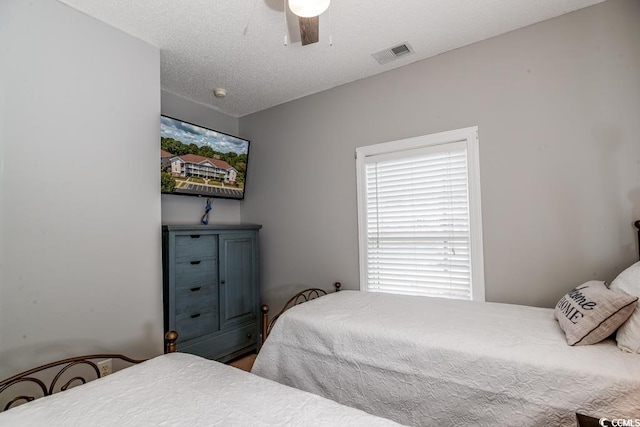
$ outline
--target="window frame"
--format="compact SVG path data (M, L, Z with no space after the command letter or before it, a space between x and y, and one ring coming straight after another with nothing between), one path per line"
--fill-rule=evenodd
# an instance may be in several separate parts
M365 161L369 157L446 144L461 142L465 142L467 150L467 171L469 206L471 289L472 301L485 301L484 269L480 174L478 125L465 128L370 145L356 148L356 167L359 263L360 290L367 293L367 274L368 268L367 255L368 251L367 242L367 205Z

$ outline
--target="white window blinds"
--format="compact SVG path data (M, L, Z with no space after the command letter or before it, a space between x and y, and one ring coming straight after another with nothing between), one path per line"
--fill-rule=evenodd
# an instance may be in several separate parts
M368 291L464 299L484 299L483 284L474 291L469 181L468 140L446 141L433 140L428 144L420 140L390 152L388 143L382 153L360 153L359 182L359 195L361 254L361 288Z

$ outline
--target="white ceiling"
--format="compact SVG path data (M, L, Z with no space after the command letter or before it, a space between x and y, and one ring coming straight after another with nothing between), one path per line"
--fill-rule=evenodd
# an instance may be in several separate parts
M604 0L333 0L327 12L320 16L320 42L301 47L296 17L288 11L286 27L283 0L60 0L70 6L152 44L161 49L161 80L163 89L209 106L234 117L239 117L317 92L383 72L497 35L598 3ZM408 41L416 53L380 66L371 54ZM217 86L227 89L227 97L223 99L214 98L213 91ZM290 42L285 46L285 34Z

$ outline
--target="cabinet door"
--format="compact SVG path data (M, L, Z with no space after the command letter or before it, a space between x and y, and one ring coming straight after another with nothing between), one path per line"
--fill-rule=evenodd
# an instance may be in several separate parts
M252 232L222 234L219 237L219 253L220 265L219 269L220 289L220 325L221 329L247 322L256 321L258 316L257 309L258 290L257 277L257 242L256 233Z

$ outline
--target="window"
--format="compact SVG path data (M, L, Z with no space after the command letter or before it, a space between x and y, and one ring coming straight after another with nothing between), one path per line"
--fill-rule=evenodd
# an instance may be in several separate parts
M358 221L360 252L360 286L363 291L383 292L463 299L484 300L484 280L477 126L463 129L357 148Z

